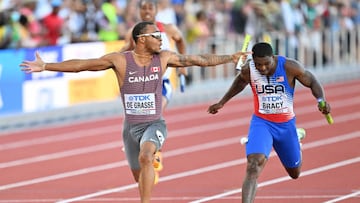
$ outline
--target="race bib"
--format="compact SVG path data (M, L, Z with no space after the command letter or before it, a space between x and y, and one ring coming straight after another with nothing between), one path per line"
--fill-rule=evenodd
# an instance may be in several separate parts
M287 113L289 112L289 108L288 103L286 97L286 95L282 94L272 94L264 96L266 95L259 96L259 113L264 114L278 114Z
M135 115L151 115L156 114L155 95L154 93L149 93L145 94L126 94L124 95L125 109L126 114Z

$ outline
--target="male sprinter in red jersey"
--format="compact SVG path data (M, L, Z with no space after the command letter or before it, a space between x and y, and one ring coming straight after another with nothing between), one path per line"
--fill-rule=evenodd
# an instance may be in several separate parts
M171 41L174 42L178 53L182 54L186 54L186 47L185 40L182 34L179 29L175 25L171 24L164 24L160 22L156 22L155 18L157 14L157 0L139 0L139 12L141 20L155 23L161 33L162 42L161 49L164 50L171 50ZM171 69L167 69L162 78L163 85L163 89L162 94L163 96L162 107L164 111L170 101L172 94L172 87L170 81ZM158 172L163 169L161 149L155 153L154 166L156 173L155 183L157 183L159 176ZM130 29L125 37L125 44L121 51L128 51L133 49L135 45L134 41L132 38L131 33L132 29ZM187 72L185 68L179 68L179 73L187 76Z
M133 39L136 43L134 51L109 53L99 58L85 59L72 59L57 63L45 63L37 52L35 61L25 61L20 64L22 70L28 73L46 71L76 72L85 71L100 71L109 69L113 70L116 76L121 95L125 118L123 126L123 140L127 159L140 193L141 203L149 203L154 183L155 174L154 172L153 161L155 157L155 152L162 147L167 137L167 129L165 121L162 114L162 76L167 68L178 67L187 67L192 66L197 67L210 66L214 66L231 62L235 63L244 55L250 54L247 52L238 52L231 55L217 55L213 54L191 55L184 55L169 51L161 50L161 35L155 24L151 22L140 22L134 28L132 33Z
M157 14L157 0L139 0L139 11L140 17L142 21L147 21L155 23L161 33L162 37L162 43L161 50L169 50L174 51L171 46L171 43L174 42L178 53L182 54L186 54L186 45L185 40L181 32L177 26L172 24L166 24L156 21L155 18ZM167 69L167 71L163 77L163 109L164 111L171 98L172 94L172 88L170 83L170 79L171 69ZM132 50L135 45L133 38L132 40L131 32L131 28L125 36L125 44L121 51L125 51ZM185 68L180 68L179 71L180 74L187 75L187 72Z
M252 59L248 60L243 66L240 73L237 75L230 88L219 102L210 106L207 111L213 115L220 109L233 97L239 93L250 83L253 94L254 102L254 113L252 117L248 134L248 141L246 145L247 164L246 175L242 187L242 203L249 203L254 202L257 188L257 180L267 161L272 148L276 151L284 167L291 178L295 179L299 177L301 171L302 159L299 138L303 138L305 134L304 130L300 130L299 137L297 131L295 114L293 110L293 97L296 80L306 87L310 88L313 95L317 101L325 101L325 94L322 86L312 73L307 70L296 60L281 56L273 55L273 50L270 44L266 43L256 43L252 49ZM328 103L323 107L318 106L319 110L324 114L330 113L330 107Z
M155 23L161 33L161 42L162 40L161 49L164 50L171 50L171 41L175 42L175 45L178 53L185 54L186 50L186 46L185 41L182 34L178 28L174 25L170 24L164 24L160 22L156 22L155 19L157 12L157 0L139 0L139 12L141 20ZM162 77L163 85L162 95L163 95L162 107L164 111L171 98L172 94L172 88L170 82L171 69L167 69ZM155 183L157 183L159 176L158 172L163 169L161 150L160 148L159 151L156 152L154 162L154 167L156 171ZM128 51L134 49L135 43L131 36L131 28L125 37L125 44L121 51ZM185 68L179 68L180 74L187 75L187 72Z

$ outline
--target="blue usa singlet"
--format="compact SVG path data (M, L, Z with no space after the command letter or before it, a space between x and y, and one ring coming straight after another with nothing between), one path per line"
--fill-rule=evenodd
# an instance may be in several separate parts
M294 88L290 87L286 74L285 66L286 58L282 56L278 56L277 66L275 72L272 76L268 77L260 74L258 70L257 70L253 61L250 62L250 66L251 88L253 92L254 98L254 114L259 117L269 121L276 122L285 122L290 120L294 118L295 114L293 110L293 100Z

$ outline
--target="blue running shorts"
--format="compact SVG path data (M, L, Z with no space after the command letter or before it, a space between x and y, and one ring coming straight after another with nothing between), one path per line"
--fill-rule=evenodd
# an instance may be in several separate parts
M248 140L246 147L246 155L255 154L264 154L268 160L268 157L273 147L281 161L283 165L287 168L295 168L301 166L301 151L300 144L298 140L295 122L297 120L294 118L286 122L280 123L273 122L265 120L253 114L249 129Z
M170 101L172 94L172 87L169 79L163 79L162 85L163 87L162 91L162 95L166 98L168 102Z

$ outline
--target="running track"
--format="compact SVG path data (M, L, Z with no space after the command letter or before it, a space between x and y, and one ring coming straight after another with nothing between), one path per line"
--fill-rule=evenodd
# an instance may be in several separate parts
M122 140L121 136L122 116L41 129L0 135L0 203L85 202L103 203L114 202L139 202L136 185L133 180L122 150ZM165 167L161 174L160 183L154 187L153 202L190 202L194 203L207 202L240 202L242 180L245 172L245 163L244 148L239 142L240 137L245 136L252 111L251 96L239 95L230 102L216 115L211 115L206 112L208 106L215 101L209 101L202 104L167 109L165 116L169 130L169 137L164 148L164 161ZM317 109L316 103L308 89L298 88L295 97L295 110L297 114L297 125L307 130L307 136L303 143L303 173L298 180L290 180L275 154L272 154L260 178L256 203L304 202L309 203L360 202L360 93L360 80L325 85L328 100L332 106L332 114L336 124L329 125Z

